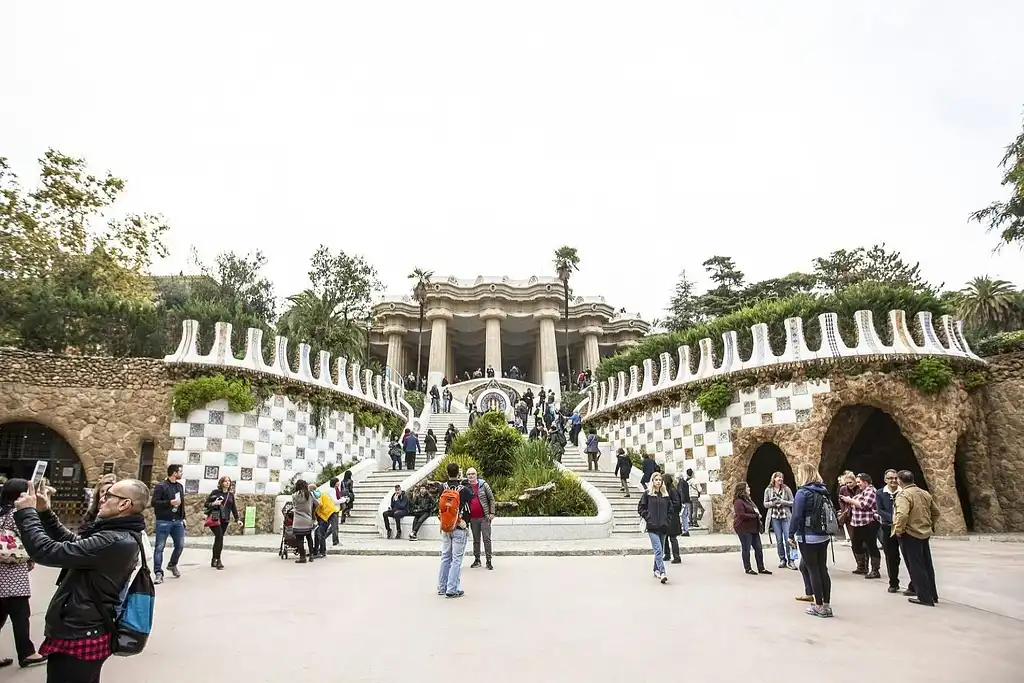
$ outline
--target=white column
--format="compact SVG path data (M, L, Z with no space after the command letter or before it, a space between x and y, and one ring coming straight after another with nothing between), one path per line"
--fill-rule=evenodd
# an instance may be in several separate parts
M403 345L406 332L406 328L395 325L389 325L384 328L384 334L388 341L388 345L386 363L392 370L393 374L398 375L402 375L404 368L404 349Z
M455 370L454 347L452 341L452 336L450 333L447 339L446 366L445 375L448 379L450 383L456 383Z
M586 334L584 337L584 367L594 371L600 362L599 338L597 334Z
M558 312L552 309L548 309L535 314L535 318L539 318L539 342L542 383L546 388L555 390L556 394L560 395L560 382L556 340L555 321L558 317Z
M483 311L480 316L485 322L485 369L489 366L494 369L496 378L502 376L501 324L507 315L502 309L490 308Z
M542 384L543 378L541 367L541 360L539 335L534 338L534 350L530 374L531 380L533 383Z
M430 348L428 362L427 385L426 389L429 393L430 388L436 385L440 389L441 380L445 375L448 348L447 333L448 321L453 317L451 312L446 309L431 309L425 313L425 319L431 321Z

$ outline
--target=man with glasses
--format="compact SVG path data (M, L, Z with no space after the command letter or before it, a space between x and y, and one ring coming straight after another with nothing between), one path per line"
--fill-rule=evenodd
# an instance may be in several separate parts
M96 520L75 534L64 527L50 508L50 495L55 491L44 486L38 492L31 487L16 500L14 518L27 554L37 564L62 569L44 620L44 640L38 652L47 657L47 682L99 681L102 666L112 653L112 626L123 601L123 595L143 553L142 535L146 529L142 513L149 501L149 489L142 481L128 479L116 482L101 496Z
M480 477L474 468L469 468L467 472L468 483L474 497L470 500L470 523L473 540L474 561L470 568L479 568L481 564L481 538L483 542L487 570L493 570L492 558L491 523L495 516L495 497L488 483Z
M901 560L900 556L899 541L896 537L892 536L892 523L896 496L901 489L899 485L897 470L889 469L884 474L885 484L877 490L876 503L880 523L882 546L885 557L889 586L888 593L898 593L900 588L899 573Z
M185 522L184 489L180 481L182 474L182 465L169 465L167 469L167 479L154 487L152 502L155 519L155 531L156 535L153 561L154 567L154 583L159 584L163 582L164 577L162 569L163 553L169 535L173 543L173 550L167 568L175 578L180 578L178 563L184 548L186 521Z

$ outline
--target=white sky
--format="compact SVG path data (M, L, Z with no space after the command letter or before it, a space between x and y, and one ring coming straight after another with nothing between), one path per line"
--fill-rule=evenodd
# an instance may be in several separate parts
M653 318L661 314L681 269L703 280L700 262L715 254L730 255L751 281L809 269L812 258L835 249L885 241L922 265L927 278L954 286L983 273L1024 282L1024 254L1014 248L994 257L995 239L967 220L969 212L1005 195L996 165L1004 147L1020 132L1024 98L1024 3L1017 1L787 2L359 2L58 2L10 0L4 3L0 56L7 67L0 95L0 155L9 156L24 181L34 175L34 161L50 145L128 179L124 210L162 212L172 224L171 258L155 267L159 273L185 269L191 244L209 261L219 250L264 250L279 296L305 287L308 257L320 242L363 255L377 266L389 291L401 294L415 265L458 276L551 274L551 251L562 243L578 247L583 261L573 289Z

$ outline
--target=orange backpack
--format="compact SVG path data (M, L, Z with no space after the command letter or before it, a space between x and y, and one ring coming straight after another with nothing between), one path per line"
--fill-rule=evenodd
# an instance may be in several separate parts
M458 488L453 488L447 487L440 493L438 514L441 529L443 532L450 533L456 529L459 523L461 516L461 496Z

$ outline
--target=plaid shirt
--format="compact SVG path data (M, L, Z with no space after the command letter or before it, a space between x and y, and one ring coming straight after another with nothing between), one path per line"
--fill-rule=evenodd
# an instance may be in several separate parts
M877 494L874 486L867 486L853 497L855 502L852 507L852 517L850 523L851 527L862 527L878 520L876 505Z
M93 661L104 660L111 656L111 637L108 633L89 638L66 640L46 638L39 649L39 655L47 655L59 653L84 661Z

